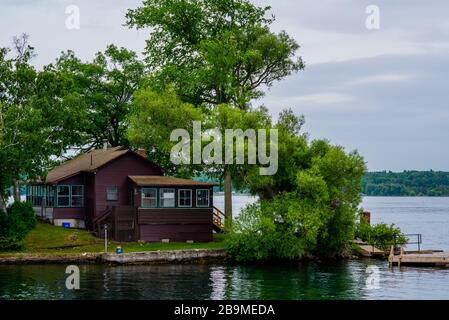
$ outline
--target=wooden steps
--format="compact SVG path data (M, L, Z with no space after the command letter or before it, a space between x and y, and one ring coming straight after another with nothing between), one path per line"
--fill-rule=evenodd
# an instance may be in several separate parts
M215 207L213 207L213 230L218 233L222 232L224 228L225 224L225 215L222 211Z

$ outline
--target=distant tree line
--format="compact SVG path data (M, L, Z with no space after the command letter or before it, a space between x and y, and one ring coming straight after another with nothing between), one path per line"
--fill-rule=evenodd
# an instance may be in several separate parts
M449 196L449 172L435 171L431 170L429 171L413 171L393 172L389 171L375 172L369 172L365 174L362 180L362 193L369 196Z

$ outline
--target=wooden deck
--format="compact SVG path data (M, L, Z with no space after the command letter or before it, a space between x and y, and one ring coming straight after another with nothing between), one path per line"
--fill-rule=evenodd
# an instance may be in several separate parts
M449 252L445 251L434 251L428 250L420 252L408 252L401 250L401 254L394 254L393 249L391 249L390 254L388 259L390 266L396 265L400 267L402 265L427 266L444 266L449 267Z

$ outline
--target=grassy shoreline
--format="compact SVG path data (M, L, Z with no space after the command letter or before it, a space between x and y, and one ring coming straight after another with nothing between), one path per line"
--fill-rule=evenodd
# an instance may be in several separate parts
M21 249L14 251L0 251L0 258L11 258L20 259L41 257L46 258L87 257L104 253L104 240L97 238L87 231L78 229L68 229L38 222L36 228L30 231L23 241L23 245ZM124 253L154 251L188 250L191 249L224 249L224 244L222 235L214 235L214 241L207 243L142 243L134 242L120 243L112 241L108 242L108 252L115 252L116 246L122 246Z

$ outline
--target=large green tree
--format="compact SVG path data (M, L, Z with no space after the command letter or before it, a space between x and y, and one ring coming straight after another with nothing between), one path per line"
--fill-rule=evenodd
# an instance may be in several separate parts
M24 35L18 38L14 38L14 51L7 48L0 48L0 163L0 180L1 206L5 205L5 189L13 184L15 189L14 196L16 201L20 200L19 185L22 179L34 179L43 176L50 165L53 158L58 156L73 144L80 140L76 133L78 121L82 119L84 113L83 104L78 95L72 93L70 79L55 71L51 66L47 66L41 71L37 71L29 62L35 56L34 49L28 42L28 36Z
M128 131L128 138L133 146L146 148L152 159L166 168L168 173L187 177L206 173L214 177L220 178L225 166L236 176L241 178L235 181L244 184L244 173L252 166L244 163L237 164L236 149L241 148L243 156L248 159L248 150L250 141L245 137L239 139L235 137L231 142L234 151L232 157L234 165L225 164L226 152L226 129L240 129L242 134L248 129L271 129L271 120L265 108L245 111L229 105L222 104L213 109L195 107L189 103L182 102L171 87L159 93L147 89L140 89L134 96L132 108L129 118L130 127ZM187 148L183 149L187 158L175 165L171 159L173 149L185 142ZM194 143L200 146L203 160L208 159L208 163L198 164L193 161ZM193 142L194 136L194 121L201 123L201 141ZM172 133L179 128L185 129L188 136L184 141L176 133L172 139ZM257 134L255 134L254 147L256 144Z
M229 233L227 244L230 256L239 260L257 260L273 258L300 258L311 254L329 257L335 257L343 254L354 234L354 228L360 202L361 180L366 168L363 158L356 152L347 152L340 146L331 145L327 140L316 140L309 142L306 135L300 131L304 120L287 111L282 112L276 125L279 131L279 166L277 174L272 176L261 176L252 171L247 175L246 184L251 192L260 196L260 201L254 205L247 208L240 214Z
M146 47L146 60L151 76L147 83L157 90L162 90L169 84L173 85L180 98L195 105L206 105L214 107L221 104L226 104L246 110L252 99L263 97L263 88L271 86L275 82L304 67L301 58L294 58L299 45L285 32L275 33L270 30L270 26L274 20L274 16L268 16L269 7L259 7L246 0L145 0L140 8L127 11L127 24L131 27L141 28L148 27L152 28ZM224 167L225 187L225 210L228 217L232 217L231 172Z
M189 165L174 165L170 159L170 154L173 147L178 141L171 141L170 137L173 130L180 128L186 129L191 138L193 134L193 121L202 121L206 118L203 110L180 100L177 96L173 88L168 88L162 92L158 93L148 89L142 89L136 92L133 99L132 109L128 118L129 128L127 137L133 146L146 149L149 157L154 161L166 169L168 174L172 174L187 177L191 177L201 167ZM192 156L189 152L188 157Z
M79 147L83 152L100 146L105 142L112 146L129 145L126 135L128 127L127 117L130 111L131 99L134 93L139 87L144 76L145 66L138 58L136 53L124 48L119 48L114 45L109 45L105 51L97 53L95 58L90 62L83 62L71 51L63 53L57 60L54 69L72 79L74 91L81 96L87 107L86 117L78 133L82 139L82 144L74 147Z

